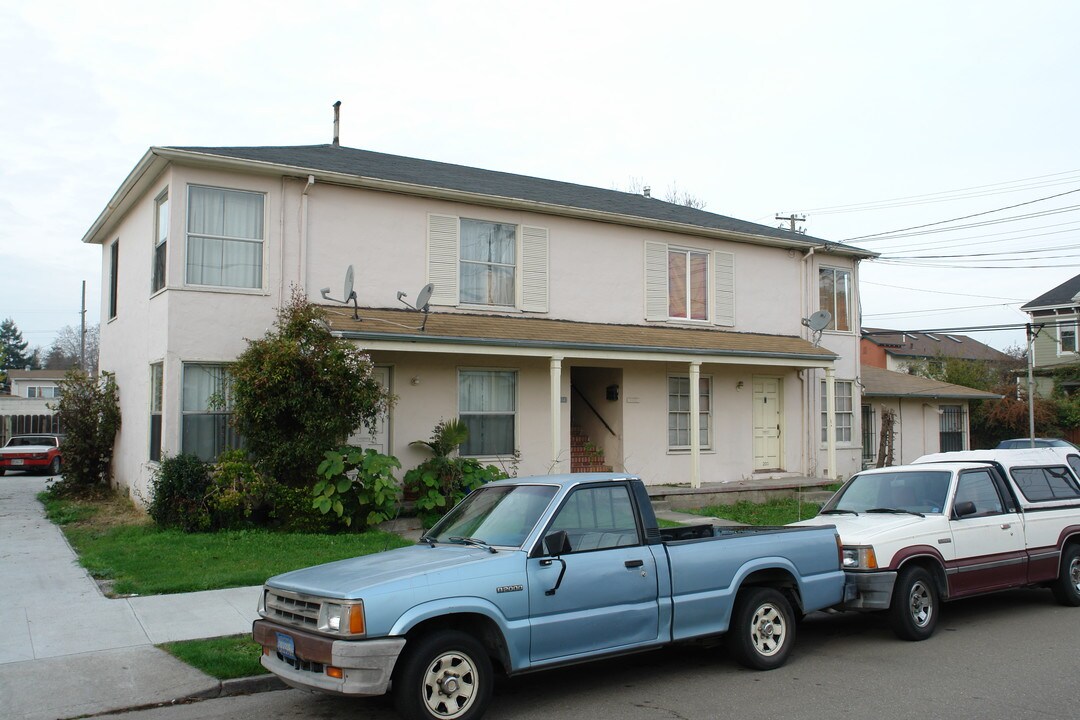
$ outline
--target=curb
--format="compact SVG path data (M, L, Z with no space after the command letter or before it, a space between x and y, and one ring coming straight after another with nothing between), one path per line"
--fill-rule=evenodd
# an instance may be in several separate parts
M113 708L77 716L77 718L91 718L108 715L141 711L199 702L207 700L288 689L287 685L276 676L270 674L220 681L201 691L175 699L124 707Z

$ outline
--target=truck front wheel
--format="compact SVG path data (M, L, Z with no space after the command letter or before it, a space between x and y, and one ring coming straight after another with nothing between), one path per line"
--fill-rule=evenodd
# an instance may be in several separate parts
M932 635L937 624L940 604L935 583L931 575L925 568L918 566L909 566L900 571L895 585L889 611L890 624L895 634L902 639L912 641L920 641L928 638Z
M770 670L782 666L787 659L795 640L795 627L794 614L788 601L782 593L775 589L767 587L749 587L739 592L734 607L728 637L729 648L737 662L748 668L763 670Z
M1062 554L1061 566L1058 578L1051 587L1056 599L1060 604L1068 606L1080 606L1080 546L1074 544L1067 547Z
M408 720L469 720L481 717L486 710L492 694L493 674L492 664L485 648L471 636L455 630L442 630L408 643L394 675L393 692L397 711Z

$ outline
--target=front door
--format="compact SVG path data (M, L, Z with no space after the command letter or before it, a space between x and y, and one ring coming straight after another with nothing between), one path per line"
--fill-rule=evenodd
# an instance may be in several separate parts
M535 663L652 643L659 637L659 611L656 566L650 546L644 545L626 484L581 487L568 497L546 532L566 531L571 550L557 557L531 557L527 564L530 605L531 643L530 660Z
M348 440L348 444L366 448L372 448L383 454L390 454L390 409L377 418L373 434L367 427L360 427ZM373 376L382 388L388 392L392 392L391 379L391 368L386 366L374 366L373 371Z
M753 446L755 470L768 470L781 469L781 388L779 378L755 377L753 381Z
M1024 528L1020 516L1011 509L987 470L964 471L959 477L953 507L965 502L974 503L975 513L957 518L954 513L950 522L955 552L953 566L949 568L949 581L950 593L953 597L1024 585L1027 579L1027 563Z

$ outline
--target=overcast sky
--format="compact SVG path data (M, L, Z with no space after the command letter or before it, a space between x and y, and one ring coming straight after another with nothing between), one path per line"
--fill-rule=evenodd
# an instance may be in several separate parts
M804 213L809 234L882 252L883 259L862 264L863 325L904 329L952 328L1023 323L1020 306L1080 272L1080 81L1080 3L1067 1L833 2L559 2L197 2L0 3L0 318L12 317L32 345L48 346L58 328L79 323L80 282L87 280L89 322L99 320L101 250L80 240L148 146L157 145L303 145L332 140L332 102L342 100L342 145L611 188L645 183L661 198L674 186L704 201L708 211L774 226L776 213ZM859 238L1023 204L896 238ZM1023 343L1023 331L970 334L998 348ZM988 224L926 235L927 231L974 223Z

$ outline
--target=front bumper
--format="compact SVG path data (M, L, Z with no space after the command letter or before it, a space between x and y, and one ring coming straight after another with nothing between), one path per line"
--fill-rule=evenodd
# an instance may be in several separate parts
M888 609L891 604L891 599L897 575L896 571L866 572L849 572L845 572L845 599L843 608L847 610L881 610Z
M338 640L264 620L258 620L253 623L253 639L263 647L261 664L289 685L297 688L338 695L361 696L383 695L387 690L394 666L406 641L402 637L350 640ZM292 638L295 649L295 659L286 658L278 650L278 633ZM336 678L326 674L329 667L342 670L342 678Z

